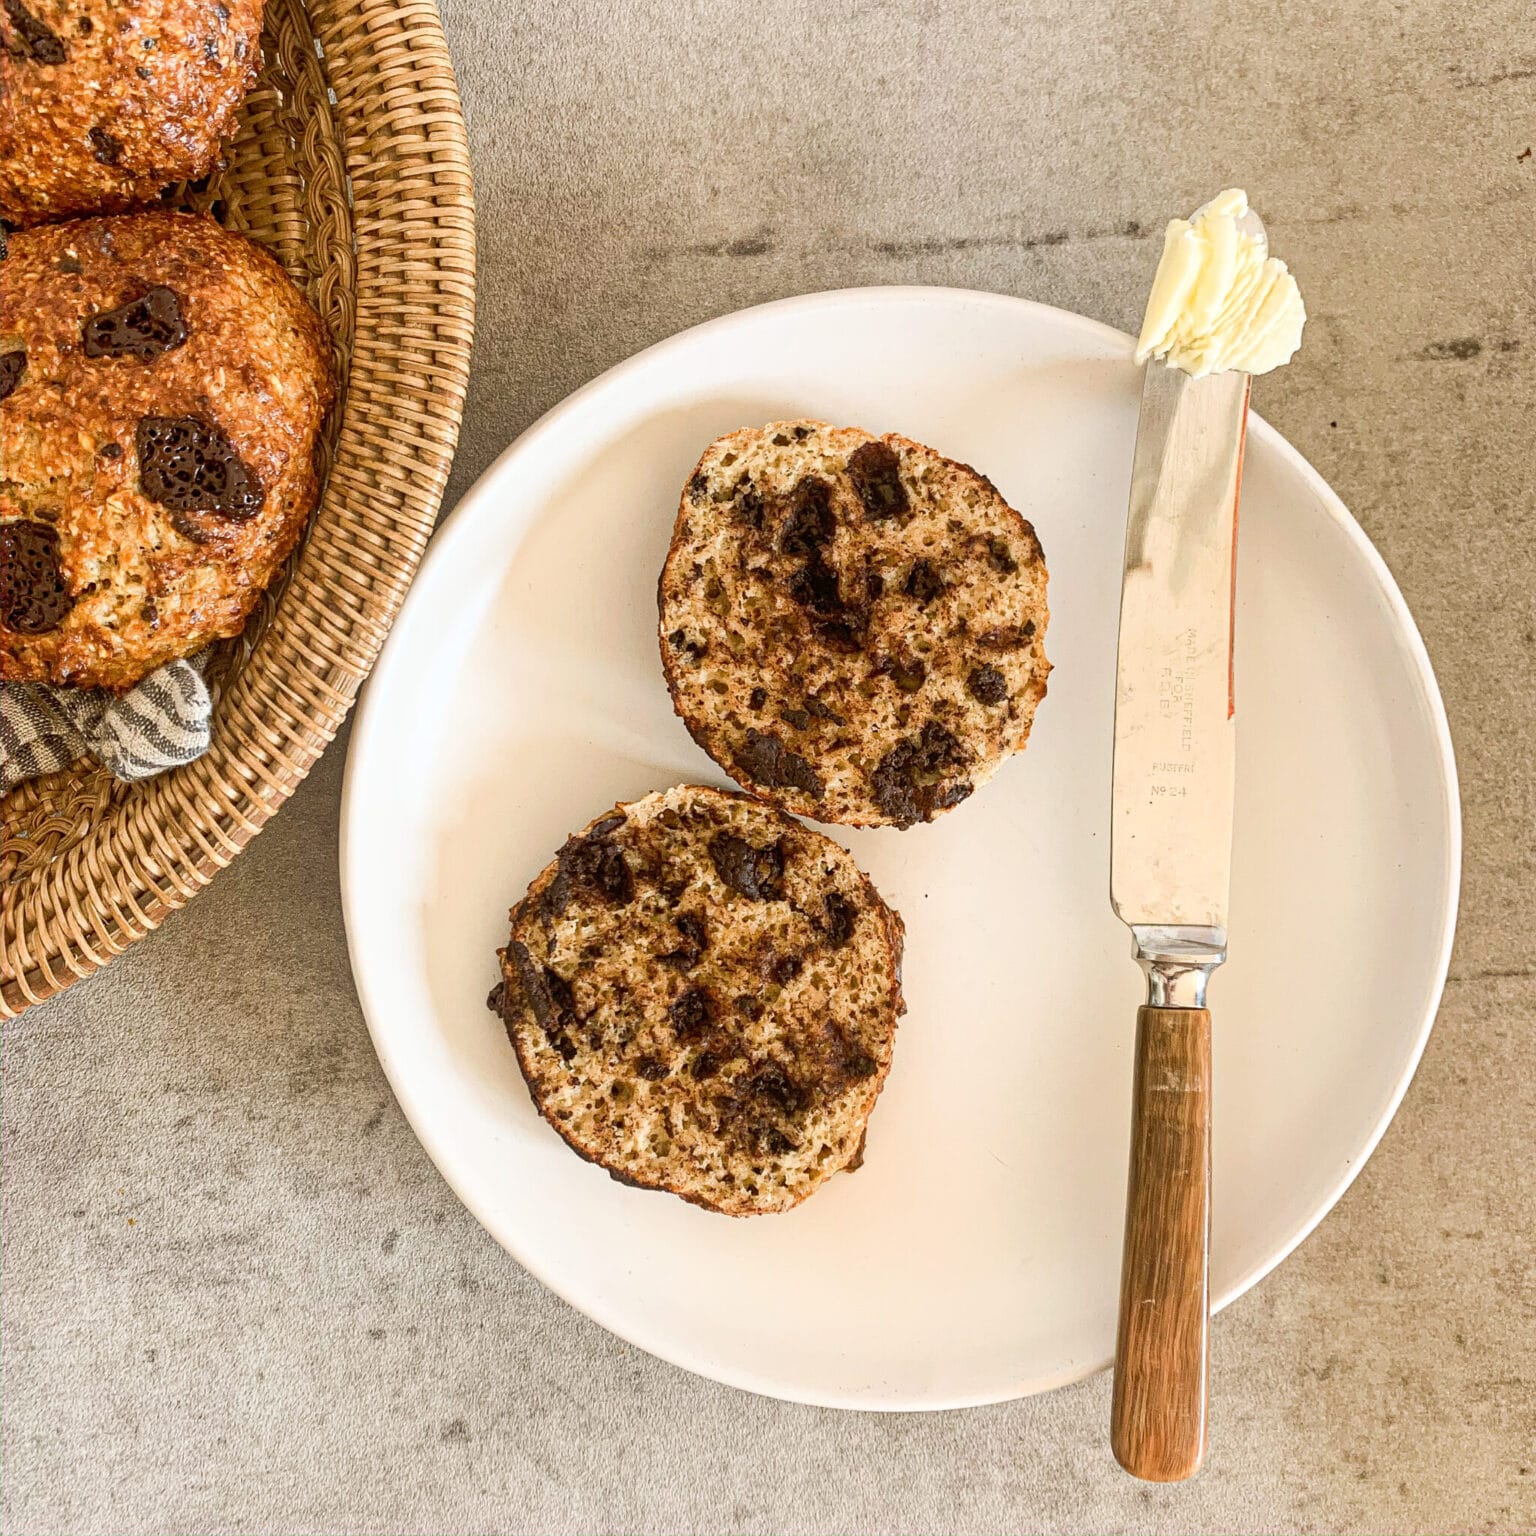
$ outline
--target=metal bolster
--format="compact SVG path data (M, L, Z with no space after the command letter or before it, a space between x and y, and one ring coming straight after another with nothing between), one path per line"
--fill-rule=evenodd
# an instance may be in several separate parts
M1205 1008L1209 974L1226 959L1226 930L1220 927L1132 925L1134 955L1148 976L1148 1005L1165 1008Z

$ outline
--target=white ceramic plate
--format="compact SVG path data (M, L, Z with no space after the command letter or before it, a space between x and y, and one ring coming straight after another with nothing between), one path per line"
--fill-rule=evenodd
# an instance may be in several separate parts
M1106 894L1115 617L1139 381L1127 337L1082 318L1005 296L894 287L822 294L747 310L680 335L615 368L550 413L498 459L436 537L368 688L350 748L341 869L353 967L376 1046L401 1105L444 1176L487 1229L542 1281L613 1332L670 1361L725 1382L785 1398L857 1408L938 1408L1007 1399L1075 1380L1112 1355L1127 1145L1133 1023L1143 984ZM736 1221L620 1185L574 1156L534 1112L499 1023L484 1007L509 906L570 831L614 802L682 781L725 782L673 716L657 659L655 586L683 482L706 443L733 427L802 415L906 434L982 469L1036 526L1051 570L1050 687L1028 749L955 813L907 832L834 830L907 921L907 1014L869 1131L867 1164L787 1215ZM1338 1199L1384 1130L1420 1058L1445 976L1459 886L1459 815L1448 727L1420 638L1389 574L1345 508L1296 452L1255 419L1243 487L1238 638L1239 775L1230 963L1216 977L1214 1296L1224 1305L1281 1261Z

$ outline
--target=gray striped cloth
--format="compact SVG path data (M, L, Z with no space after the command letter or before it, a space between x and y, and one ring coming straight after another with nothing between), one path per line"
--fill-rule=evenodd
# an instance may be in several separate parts
M9 682L0 686L0 795L22 782L66 767L86 753L94 757L122 781L141 780L200 757L209 748L211 699L201 672L202 656L165 665L124 694Z

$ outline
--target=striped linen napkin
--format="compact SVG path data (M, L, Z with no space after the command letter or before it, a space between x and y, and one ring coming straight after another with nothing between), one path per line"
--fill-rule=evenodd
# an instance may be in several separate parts
M212 701L200 671L204 657L168 663L124 694L9 682L0 686L0 794L7 793L20 782L65 768L84 754L92 755L120 780L137 781L199 758L209 748Z

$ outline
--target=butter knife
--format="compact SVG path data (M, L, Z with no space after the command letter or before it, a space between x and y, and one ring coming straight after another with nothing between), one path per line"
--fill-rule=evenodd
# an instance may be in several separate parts
M1111 893L1115 911L1132 929L1134 954L1149 978L1147 1000L1137 1019L1131 1151L1112 1406L1112 1449L1131 1474L1154 1481L1180 1481L1198 1471L1205 1452L1208 1386L1211 1032L1205 984L1226 955L1234 780L1233 624L1237 506L1250 383L1247 374L1219 373L1196 379L1154 361L1147 364L1132 475L1120 620L1113 763Z

